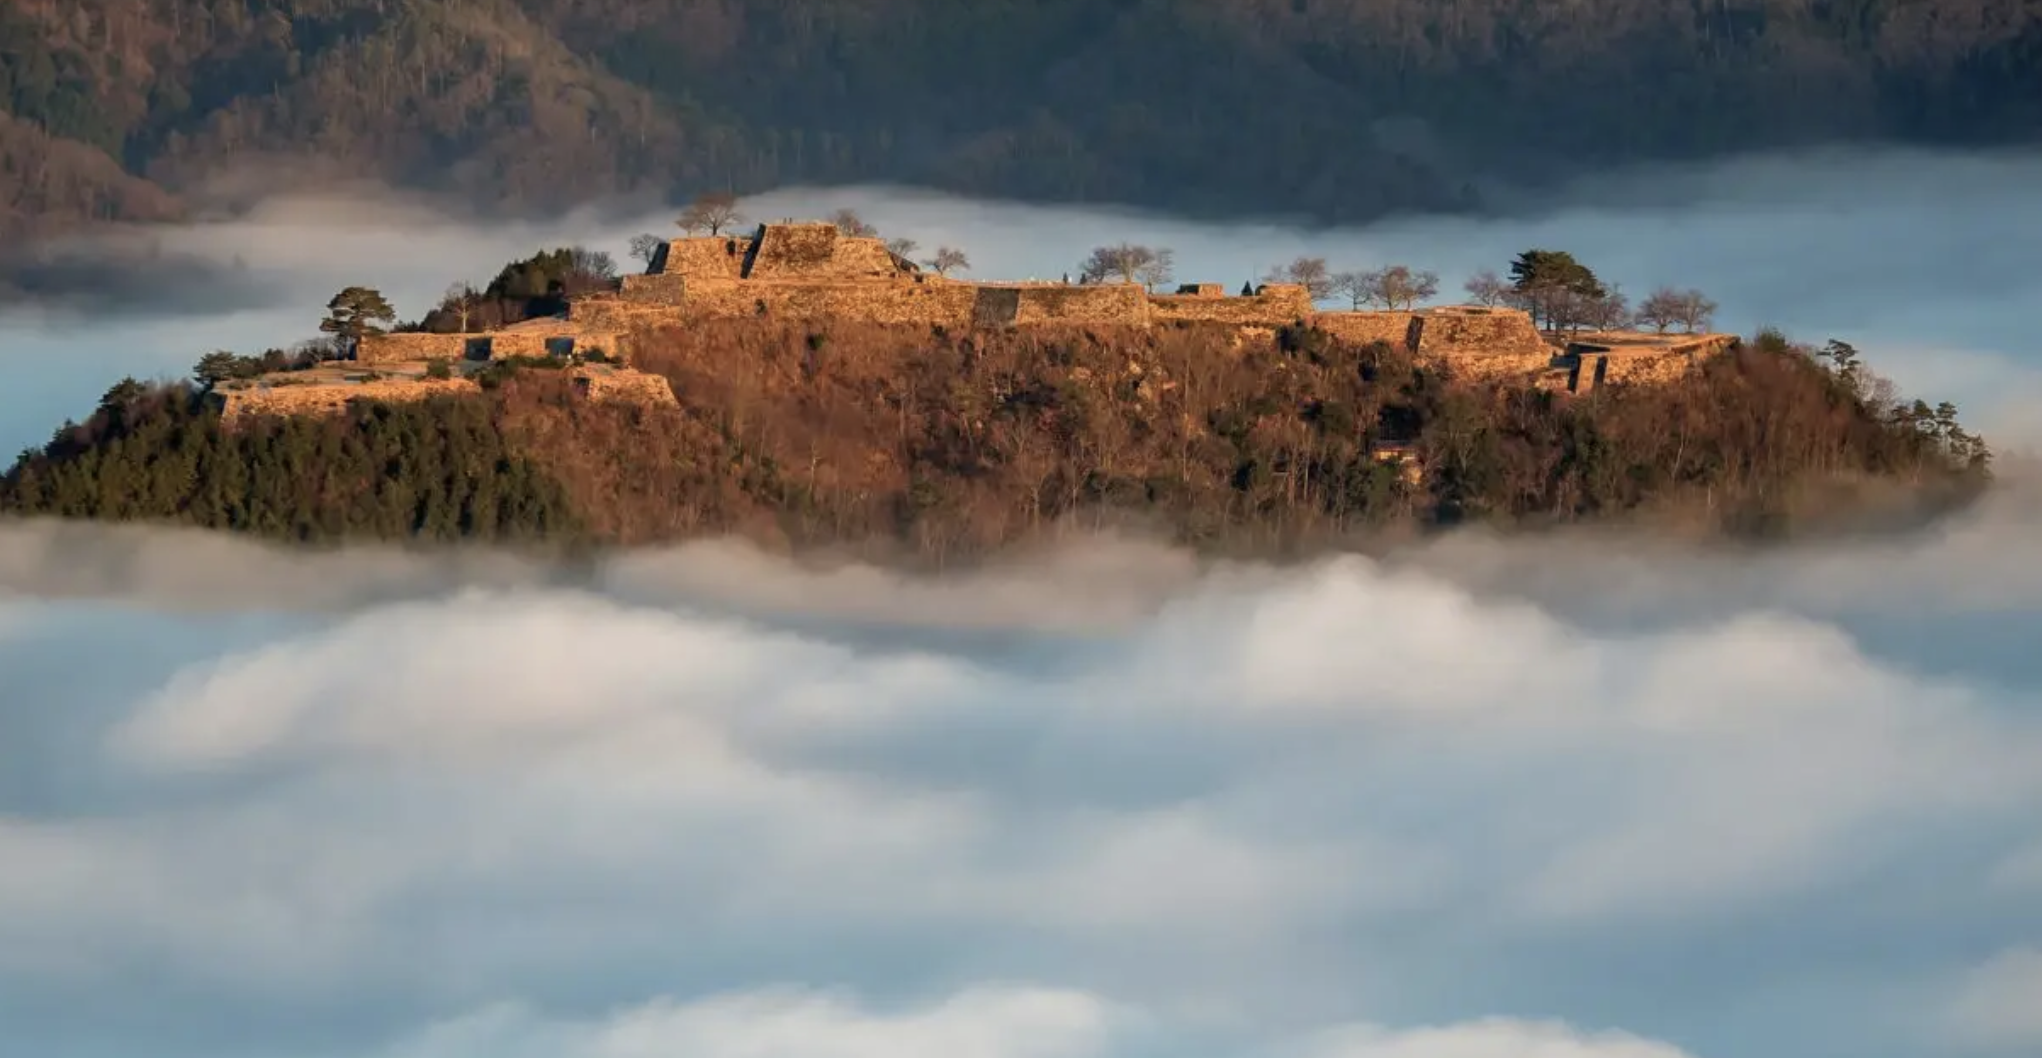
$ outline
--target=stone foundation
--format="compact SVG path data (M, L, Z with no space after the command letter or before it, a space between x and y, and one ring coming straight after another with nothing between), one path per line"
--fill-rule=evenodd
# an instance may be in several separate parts
M1568 342L1565 358L1577 364L1575 392L1586 392L1601 384L1663 385L1677 382L1708 358L1722 353L1737 343L1737 337L1723 334L1663 335L1635 332L1606 332L1579 335Z
M1143 288L1130 284L1067 285L1057 284L1014 288L1019 292L1011 315L994 323L1023 325L1050 323L1143 326L1152 318L1150 302ZM999 288L981 287L982 291L988 292Z
M626 335L623 330L585 327L562 321L529 321L511 328L474 334L440 334L409 332L364 339L357 352L357 363L378 365L438 360L473 362L512 357L541 357L598 352L611 358L628 359Z
M1449 356L1472 353L1484 353L1522 357L1551 356L1555 351L1541 336L1528 313L1515 309L1454 306L1422 310L1415 313L1417 327L1415 343L1410 347L1419 355Z
M1245 326L1280 327L1311 319L1316 313L1309 294L1303 286L1289 284L1268 284L1258 288L1256 295L1245 297L1214 296L1208 293L1157 295L1148 298L1149 308L1148 317L1151 322L1193 322Z
M480 392L478 385L469 379L383 379L358 383L313 379L300 382L285 376L280 380L252 385L241 389L217 391L211 395L225 422L231 423L253 416L276 415L319 415L343 413L355 400L397 403L421 401L436 396L470 396Z
M578 395L595 402L631 403L647 406L678 407L678 402L668 380L664 377L622 368L612 368L600 365L589 365L575 369L571 384Z
M1418 346L1418 314L1408 311L1366 312L1360 311L1318 312L1312 319L1313 325L1342 340L1362 345L1381 343L1412 351Z

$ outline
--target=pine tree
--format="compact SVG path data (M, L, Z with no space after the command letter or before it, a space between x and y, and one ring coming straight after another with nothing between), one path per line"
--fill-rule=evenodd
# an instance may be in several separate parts
M387 325L395 321L395 312L380 291L371 288L350 286L341 291L327 304L328 316L319 323L320 332L335 335L343 344L342 356L352 360L358 356L360 342L366 337L376 337L387 333Z

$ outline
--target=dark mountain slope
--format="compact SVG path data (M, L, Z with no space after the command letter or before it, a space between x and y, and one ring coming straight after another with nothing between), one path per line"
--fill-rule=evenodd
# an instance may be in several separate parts
M1571 0L979 0L23 0L0 0L0 113L10 114L15 155L32 125L58 143L93 148L133 174L188 196L210 176L254 163L290 163L261 186L363 175L460 194L487 208L544 208L614 191L686 194L710 185L749 191L796 181L896 180L1019 198L1130 202L1204 213L1307 212L1334 220L1468 205L1468 184L1604 165L1841 140L1889 139L1945 144L2033 143L2042 138L2042 5L2025 0ZM70 147L48 147L32 205L23 165L0 169L0 202L15 202L7 226L155 212L146 195L101 193L118 184L103 164Z

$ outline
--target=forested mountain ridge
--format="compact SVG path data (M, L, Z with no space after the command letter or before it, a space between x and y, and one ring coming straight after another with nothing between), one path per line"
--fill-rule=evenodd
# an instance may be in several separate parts
M591 401L578 396L559 360L501 361L475 393L400 403L355 402L345 413L224 418L205 390L222 376L214 354L198 366L199 383L116 383L84 422L66 424L0 475L0 515L182 524L313 544L356 540L625 548L734 534L787 550L880 548L931 561L980 557L1072 527L1131 527L1214 552L1310 552L1378 535L1480 523L1504 531L1598 522L1742 539L1920 521L1975 500L1991 482L1989 449L1959 424L1955 406L1904 401L1840 342L1815 350L1768 332L1705 362L1681 385L1609 385L1584 398L1464 376L1387 343L1360 345L1307 325L1253 337L1227 327L1081 328L1040 326L965 333L917 326L756 318L701 321L644 335L633 365L668 386L673 403Z
M215 174L258 163L301 181L360 176L462 194L486 206L541 208L608 191L682 194L712 185L748 192L793 182L906 181L972 193L1052 200L1130 202L1194 212L1298 211L1353 220L1402 209L1467 207L1480 177L1840 140L2023 144L2042 138L2042 6L2026 0L1577 0L1564 4L1503 0L644 0L0 0L0 230L17 232L101 217L154 217Z

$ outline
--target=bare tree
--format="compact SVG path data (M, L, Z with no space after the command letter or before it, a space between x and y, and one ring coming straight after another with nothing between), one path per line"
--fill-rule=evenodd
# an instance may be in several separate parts
M709 192L699 196L685 208L675 223L689 234L705 232L712 236L721 235L724 230L734 228L745 220L738 208L736 196L726 192Z
M615 278L617 273L614 259L610 253L581 246L573 246L569 252L570 274L591 283L600 283Z
M1335 280L1324 258L1302 256L1285 265L1272 269L1264 282L1297 284L1304 287L1314 302L1325 300L1336 292Z
M1334 274L1330 281L1330 293L1348 299L1351 309L1360 310L1368 301L1372 288L1368 280L1368 273L1348 271Z
M1663 333L1680 320L1681 293L1669 287L1656 288L1639 306L1636 315L1639 324L1652 326L1656 332Z
M1577 314L1582 324L1592 329L1607 331L1626 329L1633 325L1633 317L1627 296L1613 283L1599 295L1581 295Z
M1415 272L1407 266L1393 265L1367 272L1343 273L1337 278L1336 291L1348 297L1356 309L1367 304L1391 310L1407 310L1438 294L1438 276L1430 272Z
M855 211L845 208L839 210L831 216L830 222L836 226L841 234L858 237L872 237L878 234L877 228L863 220Z
M1686 332L1691 333L1709 330L1718 305L1698 290L1691 289L1684 292L1681 299L1681 312L1677 320Z
M629 243L629 256L643 262L648 268L661 247L667 241L652 233L641 233L632 237Z
M464 281L451 284L443 294L442 309L454 318L458 324L459 333L468 333L470 329L470 322L478 292L468 283Z
M1639 307L1636 317L1638 324L1651 326L1661 334L1677 324L1689 333L1707 328L1717 306L1698 290L1680 290L1669 287L1659 287Z
M1403 265L1393 265L1381 270L1378 282L1386 301L1395 307L1408 309L1437 296L1439 288L1439 278L1436 273L1429 271L1414 271Z
M914 239L902 237L889 240L886 244L888 251L898 257L905 259L912 259L912 256L919 247L918 242Z
M968 257L963 251L947 246L938 249L933 257L924 264L941 275L947 275L951 272L969 270L971 266Z
M1137 271L1137 278L1152 291L1157 287L1170 282L1174 273L1174 252L1167 248L1158 248L1153 251L1151 258Z
M1126 283L1141 283L1152 286L1168 281L1172 272L1173 254L1167 249L1122 243L1117 245L1095 248L1080 266L1081 281L1094 284L1112 277Z
M1464 284L1464 290L1475 304L1492 307L1512 304L1513 286L1492 270L1485 269L1477 273Z

